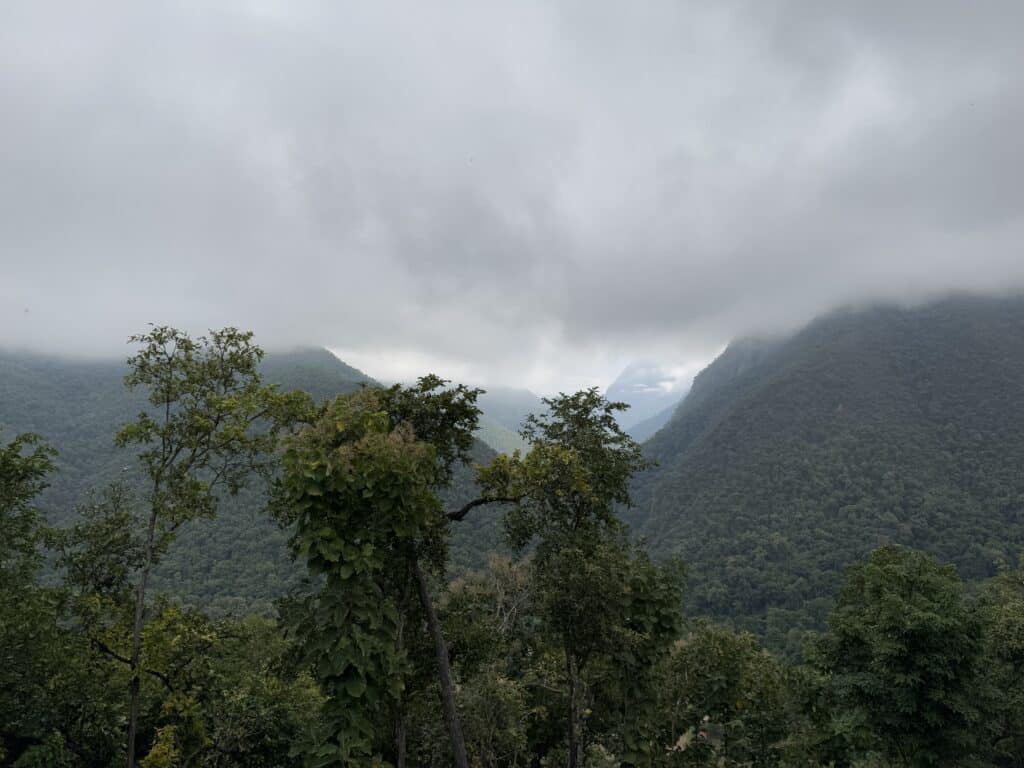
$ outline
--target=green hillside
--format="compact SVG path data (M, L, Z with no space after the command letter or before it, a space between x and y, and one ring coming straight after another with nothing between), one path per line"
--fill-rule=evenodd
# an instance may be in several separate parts
M506 427L484 413L480 416L479 427L476 433L476 437L495 451L499 453L511 454L515 450L525 451L527 447L526 441L516 432Z
M529 390L505 387L488 387L486 391L479 397L478 404L482 411L489 419L513 433L517 434L526 416L543 410L543 404L540 398Z
M58 450L58 470L40 500L52 523L63 526L73 520L76 508L91 492L119 479L132 480L136 470L132 453L114 447L113 437L118 428L144 406L141 396L127 392L122 384L126 366L120 361L88 361L0 351L0 428L7 437L22 432L36 432ZM234 498L225 499L215 520L200 520L185 527L155 576L155 587L218 614L268 609L272 601L300 582L304 570L291 563L286 545L288 534L265 514L262 490L250 487ZM265 380L287 389L301 388L320 400L376 382L323 349L304 348L267 354L262 367ZM456 527L451 547L453 566L459 570L483 565L492 546L501 539L497 511L482 512ZM471 467L459 468L448 496L452 505L474 494ZM474 458L483 463L494 453L481 443L476 446Z
M958 297L915 309L880 308L832 314L781 342L749 340L733 344L701 374L670 422L645 445L648 455L660 465L637 479L630 523L657 553L679 553L690 564L692 609L761 633L776 647L796 651L801 627L819 626L830 606L845 566L888 541L920 548L956 565L966 579L979 581L1016 562L1024 545L1024 300Z
M680 406L677 401L659 412L636 423L629 427L626 431L633 439L639 442L644 442L650 438L669 422L676 409Z
M57 472L42 500L56 523L64 522L87 490L101 486L135 468L131 454L114 449L113 437L118 428L145 406L142 393L129 393L122 384L126 368L122 360L93 361L0 351L0 427L8 434L27 431L38 433L59 451ZM286 389L302 388L319 399L354 390L364 383L374 383L371 378L344 363L324 349L305 348L268 354L261 368L265 379Z
M882 308L829 315L786 340L739 340L696 378L691 393L644 448L660 465L637 478L628 521L657 554L680 554L690 565L691 609L763 634L775 648L795 652L803 628L818 626L829 609L844 567L880 544L890 542L918 547L957 565L963 577L976 582L1017 561L1024 542L1024 300L956 298L913 310ZM123 363L82 361L0 352L0 423L6 435L35 430L59 450L60 469L42 500L53 522L65 524L88 491L135 471L131 455L113 448L112 435L143 403L122 388ZM218 518L185 529L158 574L157 585L191 603L222 612L262 609L301 578L286 552L286 537L264 513L261 493L251 490L224 504ZM263 368L267 380L325 398L373 381L324 350L310 348L269 354ZM510 428L533 397L527 392L501 392L485 397L476 460L518 447ZM456 571L482 566L500 540L500 509L480 509L455 527L450 553ZM458 472L448 501L453 504L475 492L469 467Z

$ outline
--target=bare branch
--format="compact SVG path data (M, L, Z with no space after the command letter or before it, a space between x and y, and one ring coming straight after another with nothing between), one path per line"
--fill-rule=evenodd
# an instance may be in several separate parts
M462 521L470 511L477 507L493 503L519 503L524 497L522 496L508 497L486 496L472 500L456 510L449 511L445 513L448 519L454 521Z
M130 659L116 652L102 641L97 638L90 636L88 639L95 648L109 657L126 665L131 667L132 663ZM160 680L169 691L173 692L174 688L171 684L168 676L160 672L148 668L142 667L142 671Z

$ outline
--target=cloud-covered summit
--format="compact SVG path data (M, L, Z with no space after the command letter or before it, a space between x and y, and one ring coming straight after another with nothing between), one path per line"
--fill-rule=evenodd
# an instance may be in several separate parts
M265 344L318 343L337 349L368 370L379 359L396 379L428 366L468 380L524 385L542 391L606 382L633 357L684 366L706 358L736 334L788 328L840 303L868 299L914 300L951 289L998 290L1024 282L1024 49L1018 44L1024 7L1017 3L668 2L368 3L293 0L75 3L11 0L0 13L0 344L120 355L124 337L152 320L202 328L230 323L255 329Z

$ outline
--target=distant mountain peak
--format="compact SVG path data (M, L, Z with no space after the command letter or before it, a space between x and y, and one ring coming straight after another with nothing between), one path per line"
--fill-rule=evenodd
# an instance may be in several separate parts
M629 410L619 415L619 423L627 431L641 423L645 423L644 436L651 434L671 415L672 408L683 398L689 389L691 383L679 369L648 361L641 360L629 363L607 389L605 394L609 400L625 402L630 406Z

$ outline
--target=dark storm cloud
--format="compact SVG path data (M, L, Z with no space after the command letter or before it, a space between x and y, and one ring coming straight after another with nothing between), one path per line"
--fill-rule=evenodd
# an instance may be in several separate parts
M711 354L734 334L789 328L839 303L876 298L913 300L951 289L1002 290L1024 281L1024 102L1021 4L777 2L683 3L520 2L516 3L111 2L96 6L27 0L3 5L0 22L0 343L107 354L148 320L200 328L231 323L254 328L266 344L323 343L391 376L430 366L453 375L549 388L605 379L631 357L684 366Z

